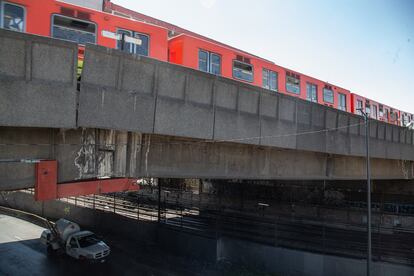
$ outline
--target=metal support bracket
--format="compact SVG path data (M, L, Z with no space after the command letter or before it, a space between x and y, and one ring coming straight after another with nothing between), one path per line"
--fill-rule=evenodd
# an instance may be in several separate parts
M93 180L82 180L64 183L57 183L57 173L58 165L56 160L49 160L45 161L40 161L35 164L36 175L35 190L34 196L36 201L42 201L74 196L108 193L124 191L137 191L141 188L137 183L137 179L123 178L91 179Z

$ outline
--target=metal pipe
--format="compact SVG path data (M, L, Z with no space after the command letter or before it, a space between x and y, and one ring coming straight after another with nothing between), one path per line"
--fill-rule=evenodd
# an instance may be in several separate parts
M372 251L372 247L371 242L372 244L371 229L371 190L370 167L370 161L369 138L370 133L369 126L369 118L367 113L365 113L365 117L366 139L366 162L367 184L367 237L368 241L367 256L367 276L371 276L371 271Z
M362 108L357 108L363 114L365 123L365 133L366 139L365 137L366 151L366 163L367 185L367 268L366 266L367 272L367 276L371 275L372 252L371 221L371 187L370 166L370 162L369 139L370 132L369 125L369 114L365 112Z
M162 190L161 182L162 181L158 180L158 222L161 222L161 188Z

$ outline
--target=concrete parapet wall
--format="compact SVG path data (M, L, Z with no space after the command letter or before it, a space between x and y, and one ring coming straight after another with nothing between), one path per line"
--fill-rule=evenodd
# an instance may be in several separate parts
M76 104L77 100L76 81L77 49L77 45L72 43L0 29L0 126L71 128L76 128Z
M212 140L222 140L244 144L250 144L342 155L365 156L365 134L363 118L359 116L253 86L188 68L97 46L87 45L80 98L78 127L93 127ZM372 121L370 127L371 156L375 158L410 160L414 160L413 131L377 121Z

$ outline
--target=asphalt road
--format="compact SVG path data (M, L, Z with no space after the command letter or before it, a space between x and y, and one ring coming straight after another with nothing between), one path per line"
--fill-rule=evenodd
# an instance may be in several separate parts
M170 275L192 275L200 273L185 267L178 267L165 262L166 257L161 253L143 248L130 248L121 241L109 241L110 246L116 243L117 247L111 246L111 254L107 263L103 264L92 264L84 263L66 256L51 259L47 257L46 250L44 246L40 243L39 237L44 228L38 226L20 219L0 214L0 275L64 275Z

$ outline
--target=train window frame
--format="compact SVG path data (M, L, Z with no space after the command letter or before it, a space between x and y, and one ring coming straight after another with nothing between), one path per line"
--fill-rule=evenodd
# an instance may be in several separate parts
M398 116L396 111L390 109L390 120L393 122L398 121Z
M266 89L268 89L272 91L278 91L278 72L266 68L262 68L262 87ZM271 81L272 81L271 76L273 73L276 77L274 80L274 88L272 88ZM266 82L264 81L265 79L265 72L266 74Z
M251 83L255 82L254 81L254 65L252 64L247 63L234 59L233 58L232 65L232 74L233 78L239 80ZM234 73L235 73L235 63L240 63L238 64L246 65L251 67L251 80L246 79L237 77Z
M199 49L198 52L198 70L208 73L209 71L209 52L205 50L201 49ZM205 60L201 55L201 54L205 55ZM199 61L202 60L202 62Z
M209 59L209 65L210 73L212 74L221 76L222 70L222 56L219 54L212 52L210 52ZM213 72L213 65L216 63L213 63L213 57L215 56L219 58L219 65L218 63L219 68L219 72L217 73Z
M306 82L306 100L310 101L311 102L318 103L318 85L311 82ZM315 97L312 96L314 95L309 95L309 87L315 87ZM313 92L312 90L311 92Z
M347 95L344 93L342 93L338 92L338 109L343 111L347 111ZM343 97L344 102L343 100L344 105L342 107L341 102L341 97Z
M151 50L150 52L151 46L151 36L148 34L135 31L133 31L134 38L137 38L137 34L141 36L143 36L147 37L148 42L147 51L147 55L138 54L136 51L136 48L137 44L135 47L135 53L133 54L144 56L150 57ZM143 39L139 38L137 39L141 39L141 40Z
M198 60L198 70L215 75L221 76L222 72L222 56L219 54L215 52L213 52L200 48L199 47L197 56ZM206 70L203 70L200 66L200 53L204 53L206 56ZM213 72L213 68L214 64L216 67L217 65L218 64L213 62L213 58L214 56L218 58L219 59L218 68L219 68L218 72Z
M7 1L0 1L0 28L4 29L4 13L5 7L3 7L7 4L15 6L23 9L23 30L17 32L21 32L25 33L26 32L27 18L27 14L26 7L22 5ZM10 31L14 31L16 30L12 30ZM9 30L11 29L6 29Z
M369 115L370 117L371 113L371 106L370 102L366 101L365 104L365 113Z
M357 99L356 102L356 112L357 114L362 116L363 114L362 115L363 105L364 105L363 100L359 99Z
M119 32L123 32L131 34L130 35L131 38L133 36L133 32L129 30L118 28L117 27L116 34L119 35ZM127 52L125 50L125 46L124 44L124 49L121 49L118 44L119 41L120 43L120 40L116 40L116 49ZM128 53L133 53L132 50L132 43L126 43L129 44L130 48L131 51L128 51Z
M372 111L370 115L371 115L371 118L376 119L378 119L378 108L376 104L372 104Z
M293 73L294 76L291 76L292 73L286 72L285 79L285 84L286 90L289 94L290 93L298 95L301 95L301 90L300 75ZM289 88L293 86L290 86L288 85L296 85L297 85L298 90L297 92L295 91L290 90ZM291 82L288 83L288 79L294 79L298 81L298 84L293 83ZM298 78L294 77L297 76L298 76Z
M402 116L402 122L403 126L405 126L409 124L410 120L410 116L406 113L404 112Z
M334 104L335 100L335 94L333 90L331 89L329 89L325 87L323 89L323 100L325 103ZM332 101L327 100L326 93L326 91L330 91L332 95Z
M151 36L148 34L132 30L120 27L117 27L116 32L117 35L119 31L127 32L131 34L131 37L136 38L137 38L136 35L146 36L148 40L148 42L147 55L138 54L136 50L136 47L137 45L133 43L129 43L134 46L133 52L129 51L128 53L150 57L151 41ZM118 41L116 41L116 49L121 50L118 46Z
M383 115L383 117L386 122L390 121L389 120L389 109L388 108L384 108L384 111L385 119Z
M96 45L98 42L98 24L92 21L90 21L79 19L75 17L66 16L61 14L55 13L54 12L51 16L51 22L50 26L51 26L50 32L50 36L53 38L55 38L53 28L54 30L54 19L56 16L78 21L94 25L95 29L94 33L93 33L95 37L95 41L96 42L92 43ZM65 39L57 38L55 39L60 39L66 41L68 41L79 44L80 45L86 45L81 43L80 43ZM93 32L87 32L79 30L80 32L91 33Z

